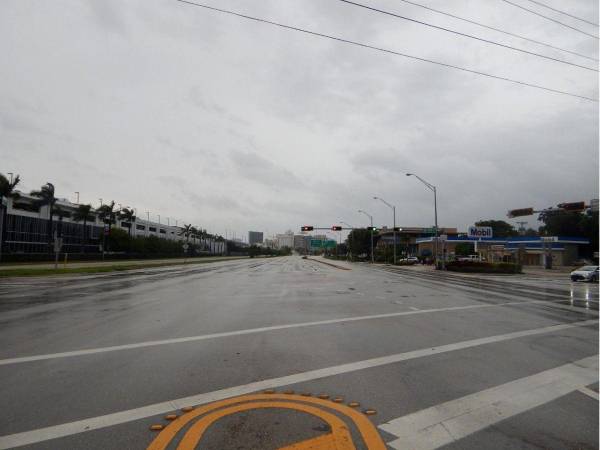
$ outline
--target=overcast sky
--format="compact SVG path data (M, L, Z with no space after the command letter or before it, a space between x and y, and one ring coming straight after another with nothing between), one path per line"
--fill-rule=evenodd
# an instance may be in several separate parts
M329 226L342 220L354 225L367 225L367 218L356 211L360 208L374 215L375 225L391 225L391 210L371 198L376 194L397 206L398 225L427 227L433 223L433 194L405 171L413 172L438 186L439 224L463 229L479 219L504 219L508 208L547 207L565 201L589 200L598 196L598 103L529 88L221 14L171 0L3 0L0 4L0 172L21 173L23 190L33 189L48 181L55 183L58 196L74 200L78 190L82 201L97 206L100 198L137 208L138 216L189 222L220 234L258 230L271 234L306 225ZM206 0L207 4L443 62L591 97L598 98L598 73L493 46L331 0ZM497 0L413 0L429 6L597 58L599 41ZM597 62L529 43L394 0L363 0L368 5L597 69ZM543 0L548 4L597 23L598 0ZM540 8L527 0L513 1L596 35L598 28ZM529 226L539 226L534 217L528 217Z

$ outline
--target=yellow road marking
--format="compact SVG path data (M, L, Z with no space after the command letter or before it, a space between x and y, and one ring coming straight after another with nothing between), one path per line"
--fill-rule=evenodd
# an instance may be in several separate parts
M293 444L289 446L279 448L278 450L337 450L334 439L332 434L326 434L318 437L303 441L299 443Z
M324 411L315 407L291 402L265 401L260 402L252 402L239 404L218 410L204 416L190 427L180 442L177 448L179 450L194 450L199 443L208 427L221 418L236 413L254 409L271 408L278 408L298 410L319 417L325 421L330 425L332 431L331 435L334 441L333 449L340 450L355 450L348 428L343 421L333 414ZM299 447L305 449L311 447ZM314 447L320 449L323 447Z
M385 450L386 447L374 425L361 413L345 405L332 402L332 401L292 394L250 394L227 399L200 406L187 413L180 416L165 427L158 435L146 450L165 450L178 433L190 422L197 418L214 410L236 404L246 402L268 401L279 400L285 401L292 400L289 404L297 405L303 403L311 404L333 410L343 414L352 420L359 432L364 442L369 450Z

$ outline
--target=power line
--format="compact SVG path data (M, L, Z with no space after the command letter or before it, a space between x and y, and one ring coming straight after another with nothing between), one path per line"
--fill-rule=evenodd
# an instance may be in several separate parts
M541 17L553 22L591 37L599 40L599 37L590 33L588 33L582 30L564 23L557 20L541 14L517 4L512 2L508 0L500 0L513 6L517 7L533 14Z
M587 23L591 25L597 26L598 28L599 24L589 21L566 12L552 7L541 2L534 0L527 0L530 1L530 2L551 10L562 14L567 16Z
M387 49L342 38L313 31L247 15L230 10L226 10L188 0L173 0L178 2L226 14L276 26L282 28L291 30L340 42L386 53L404 57L462 71L495 79L513 83L550 92L582 99L598 103L598 99L555 89L535 84L504 77L483 72L454 65L407 54Z
M581 68L592 71L598 72L598 69L592 68L556 58L533 52L494 41L461 32L414 19L394 13L369 6L349 0L339 0L337 1L372 11L395 17L401 19L436 29L444 31L490 44L516 51L561 63Z
M517 34L481 23L470 19L465 18L427 6L408 0L399 0L405 3L415 6L440 14L488 29L498 32L533 43L564 52L588 59L595 61L600 61L596 58L592 57L556 46Z

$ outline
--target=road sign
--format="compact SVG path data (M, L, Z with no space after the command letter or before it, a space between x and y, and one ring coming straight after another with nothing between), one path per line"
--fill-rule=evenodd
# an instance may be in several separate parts
M438 237L438 239L440 242L444 242L447 241L448 236L444 234Z
M311 239L310 242L310 246L313 248L321 248L322 246L322 241L318 239Z
M493 236L492 228L488 227L470 226L468 229L468 237L477 238L492 238Z
M435 234L436 232L436 231L435 227L430 227L432 228L427 228L423 229L423 233L426 234Z
M327 240L323 243L323 247L328 248L335 248L337 244L335 240Z
M554 236L544 236L540 237L541 242L546 242L544 243L551 242L556 242L558 241L558 237Z
M182 245L184 251L187 251L189 247L189 244L188 243L184 243L183 246Z

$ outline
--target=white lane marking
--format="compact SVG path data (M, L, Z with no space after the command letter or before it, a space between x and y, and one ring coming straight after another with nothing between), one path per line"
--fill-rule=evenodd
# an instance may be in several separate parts
M0 359L0 366L59 358L71 357L125 350L156 346L191 342L211 339L258 333L311 326L325 325L357 321L379 319L403 316L407 315L431 313L497 307L539 302L544 301L532 301L530 302L510 302L495 304L478 304L452 307L438 308L372 315L342 318L325 320L247 329L202 335L141 342L112 346L46 354Z
M598 355L545 371L416 412L393 420L378 427L399 438L387 444L395 449L432 450L451 443L508 418L549 402L598 380Z
M598 401L599 399L600 401L600 394L597 392L584 386L579 388L578 391Z
M410 309L414 311L419 311L419 308L413 306L409 306L409 310Z
M531 336L598 324L598 320L590 320L573 323L557 325L464 341L432 348L428 348L359 361L295 374L282 377L269 379L191 396L100 416L0 437L0 450L22 446L120 424L170 412L191 405L198 405L258 391L268 388L275 388L314 380L371 368L383 366L409 360L454 351Z

